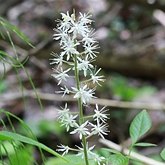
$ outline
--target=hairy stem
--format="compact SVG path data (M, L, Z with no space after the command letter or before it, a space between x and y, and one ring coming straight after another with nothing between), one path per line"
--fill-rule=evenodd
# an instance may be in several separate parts
M75 72L76 86L79 91L80 89L80 85L79 76L79 72L77 68L77 57L78 56L74 55L74 60ZM79 117L79 123L80 125L83 124L84 120L83 110L82 101L80 97L78 100ZM84 148L82 149L84 149L84 153L85 161L86 165L89 165L87 151L87 144L85 136L83 134L82 139L82 143Z

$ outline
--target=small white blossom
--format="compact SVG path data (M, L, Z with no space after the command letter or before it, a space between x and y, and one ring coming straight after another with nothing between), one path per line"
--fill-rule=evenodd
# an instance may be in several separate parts
M85 55L86 53L87 57L91 57L89 58L94 59L95 58L97 53L99 53L95 50L98 49L98 45L96 45L93 43L90 44L85 45L85 43L83 46L85 50Z
M73 23L73 25L69 31L69 33L73 33L73 38L76 38L79 33L81 36L85 36L88 32L89 34L89 31L88 26L87 26L83 24L81 23L83 22L75 22L77 23Z
M91 75L91 79L94 85L95 83L99 85L101 84L98 82L103 82L104 81L103 77L105 76L98 76L96 75L100 72L101 68L99 69L94 73L89 74Z
M62 65L63 61L63 54L61 54L59 55L53 52L50 54L54 56L55 57L50 60L53 61L49 64L54 65L52 64Z
M66 40L67 36L68 38L68 33L67 35L66 31L59 29L54 29L57 33L54 34L53 37L54 40L61 40L62 41ZM63 42L60 42L60 44L61 46Z
M62 13L61 12L62 18L62 22L61 20L59 25L58 23L58 29L60 29L64 31L68 30L71 26L71 23L73 20L72 14L70 17L69 12L66 13L68 14Z
M94 89L90 89L86 86L88 85L84 85L84 86L79 89L79 90L76 88L72 87L73 91L74 92L75 92L74 98L78 99L81 98L82 102L85 104L89 102L92 98L96 98L92 95L94 95Z
M66 146L61 144L62 145L60 145L56 147L60 148L55 151L62 152L63 152L62 155L63 156L69 152L70 148L71 147Z
M93 153L93 157L92 157L95 162L97 162L98 165L104 165L106 164L102 162L105 161L105 158L102 156L97 155L99 154Z
M84 45L88 45L93 44L98 42L92 37L94 35L93 31L91 31L84 36L83 37L82 41Z
M75 54L79 54L79 53L76 48L77 44L78 46L79 44L80 43L76 42L69 37L68 37L64 44L62 48L64 50L63 53L67 55L67 62L69 60L71 55Z
M87 128L86 127L88 123L88 121L86 121L86 122L80 125L77 124L76 128L77 126L77 128L71 132L70 133L70 134L74 134L78 133L79 134L79 138L82 139L83 134L85 136L90 134Z
M108 125L106 124L101 123L101 125L98 121L97 124L98 125L95 125L91 123L89 124L94 128L91 129L92 133L90 133L94 135L99 134L97 135L102 136L100 137L104 139L104 135L108 135L107 132L109 132L107 128L108 128Z
M69 78L69 75L66 73L70 71L70 68L64 71L63 70L61 66L59 70L56 70L57 73L56 74L52 74L52 76L58 80L58 85L61 84L62 81L67 81L67 78Z
M93 65L89 63L91 62L86 58L85 60L84 60L78 57L77 56L78 61L79 61L77 65L77 69L80 71L83 70L84 71L84 75L86 78L87 74L87 70L90 70L88 69L93 68Z
M65 86L64 87L60 87L61 91L57 91L56 93L63 93L62 97L66 96L65 95L70 93L69 89Z
M76 116L70 114L66 114L63 119L62 122L62 124L61 125L66 127L67 133L69 131L70 127L76 127L77 126L76 119L78 115L74 115Z
M99 155L93 152L93 150L95 146L88 147L88 143L87 142L86 147L88 158L89 159L93 160L99 165L106 165L102 162L106 160L105 159L103 156L99 156ZM80 150L78 154L76 155L79 156L83 159L85 158L84 153L84 147L82 144L82 147L80 147L78 146L79 151Z
M89 24L93 21L89 18L91 18L91 15L89 14L79 12L80 16L79 18L80 22L83 22L81 23L87 25L85 24Z
M58 110L58 119L62 121L67 117L65 116L69 114L69 109L67 105L67 103L66 103L64 108L63 108L60 110Z
M94 120L98 122L101 121L104 123L105 123L108 118L107 116L109 115L104 113L108 111L109 110L104 109L107 108L105 106L99 110L98 106L96 103L96 108L94 110L95 114L93 116Z
M89 159L92 159L93 158L93 154L92 150L93 150L95 146L88 147L88 142L86 145L87 154ZM77 155L78 156L80 156L83 160L85 156L84 155L84 147L82 143L82 147L77 146L80 151L79 152Z

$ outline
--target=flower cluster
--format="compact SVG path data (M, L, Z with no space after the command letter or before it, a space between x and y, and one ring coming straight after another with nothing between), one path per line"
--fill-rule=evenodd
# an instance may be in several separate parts
M58 24L55 30L57 32L53 35L53 39L60 40L61 53L57 54L52 52L53 58L50 64L57 66L53 68L54 73L52 75L58 82L58 86L66 83L70 77L70 76L74 74L76 85L69 88L64 85L59 88L62 90L57 93L62 93L64 97L67 94L73 94L73 97L78 100L79 108L79 112L75 115L70 111L67 104L65 104L65 107L58 111L59 116L58 118L62 124L62 125L66 127L66 130L70 132L70 134L78 134L80 139L83 143L82 142L82 147L77 147L77 149L73 149L67 146L63 145L59 146L58 152L59 151L63 152L63 155L68 153L69 150L74 151L79 151L78 155L81 155L81 157L87 159L86 156L87 154L88 159L92 159L96 161L99 165L104 164L101 162L105 161L105 158L100 156L93 152L94 146L88 148L87 138L88 138L94 135L99 135L102 139L108 132L108 126L106 122L108 118L107 110L103 106L100 110L97 104L94 110L94 114L92 116L93 122L90 120L85 120L84 115L82 110L82 106L88 104L92 98L95 98L94 93L95 87L104 81L103 76L100 76L99 73L101 69L96 70L92 63L96 57L98 45L98 43L93 37L94 35L93 30L90 26L91 22L91 15L79 13L80 14L78 18L76 18L74 13L70 15L68 11L66 14L62 13L62 20L58 20ZM88 86L89 82L93 84L94 88L92 89Z

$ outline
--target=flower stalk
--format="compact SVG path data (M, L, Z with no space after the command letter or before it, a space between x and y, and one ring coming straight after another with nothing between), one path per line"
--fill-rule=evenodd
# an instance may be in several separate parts
M62 90L57 92L64 94L61 96L72 93L77 100L78 106L78 115L73 114L68 107L66 102L65 107L58 111L59 116L58 118L62 125L66 127L66 131L72 134L78 134L82 145L82 147L76 145L77 149L73 149L69 146L61 145L56 151L63 152L62 156L66 154L70 151L78 151L77 155L81 157L85 161L85 165L89 165L91 160L95 161L99 165L104 165L105 158L97 154L93 151L95 146L88 146L88 137L97 135L103 138L108 133L107 126L105 123L108 118L106 113L105 106L100 111L98 105L95 107L93 115L90 115L90 118L93 118L93 124L88 120L89 116L84 115L83 110L83 106L88 104L89 101L93 98L95 98L94 93L97 85L104 81L103 76L98 75L101 69L95 70L97 68L92 65L92 63L96 57L98 45L93 37L93 30L90 26L91 22L90 15L80 13L80 15L77 19L74 13L70 15L68 11L66 14L62 13L62 20L58 20L58 24L55 30L56 32L53 36L55 40L60 40L60 46L62 50L61 54L52 53L53 57L51 64L57 67L52 69L55 73L51 75L58 81L57 85L64 86L59 88ZM68 87L66 82L72 77L71 74L73 74L75 78L75 86ZM88 83L92 83L95 87L92 89L89 88ZM65 70L63 67L65 64Z
M74 55L74 59L75 71L75 77L77 89L80 90L80 86L79 73L77 66L77 57L78 56ZM81 98L79 98L78 101L79 117L79 123L80 125L83 124L84 120L83 109ZM84 147L84 156L86 165L89 165L87 151L86 143L86 139L84 135L82 137L82 143Z

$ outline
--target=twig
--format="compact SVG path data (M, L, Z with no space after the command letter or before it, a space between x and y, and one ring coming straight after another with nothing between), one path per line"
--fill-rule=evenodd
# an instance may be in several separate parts
M133 109L139 109L156 110L165 110L165 104L155 103L134 102L122 101L106 99L102 99L98 98L97 99L93 99L88 103L93 105L98 104L98 105L114 107L120 108ZM55 94L44 93L37 91L38 95L42 100L57 101L65 101L72 102L77 100L73 98L73 95L67 95L63 97L61 96L63 95ZM8 101L10 101L22 98L23 97L21 93L17 92L18 93L10 93L4 94L0 96L0 100L3 102ZM37 97L33 91L24 91L24 97L28 97L37 98Z
M158 21L165 27L165 12L164 12L161 10L155 10L153 14L154 18Z
M130 155L131 158L136 159L148 165L165 165L165 163L161 162L155 160L139 154L135 152L132 151ZM127 155L128 155L129 151L129 150L125 148L124 150L120 145L118 145L115 143L111 141L104 139L100 139L99 142L107 146L108 147L120 152L122 152Z

